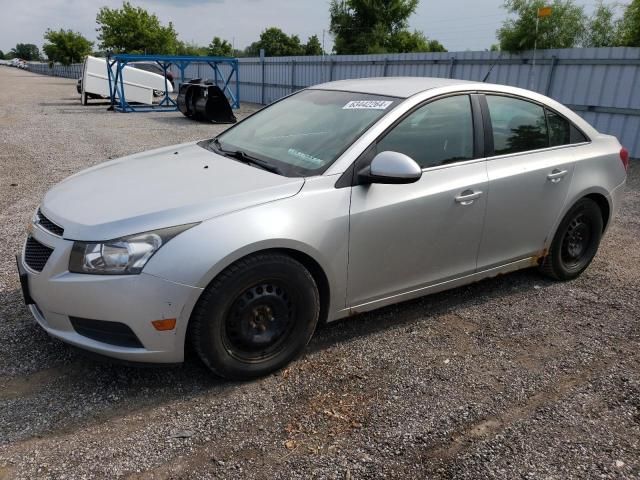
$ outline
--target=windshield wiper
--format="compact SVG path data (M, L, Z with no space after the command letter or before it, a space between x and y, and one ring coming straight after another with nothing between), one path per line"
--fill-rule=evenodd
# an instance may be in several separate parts
M217 149L222 150L221 144L218 138L216 137L210 142L209 147L211 146L211 143L213 143Z
M256 166L270 172L280 175L284 176L281 170L277 167L266 162L265 161L247 154L247 153L241 150L229 151L223 150L221 149L222 152L229 156L237 159L247 164Z
M241 150L226 150L222 148L221 143L218 138L214 138L212 142L215 146L216 150L227 156L238 160L244 163L262 168L264 170L284 176L281 169L265 161L250 155Z

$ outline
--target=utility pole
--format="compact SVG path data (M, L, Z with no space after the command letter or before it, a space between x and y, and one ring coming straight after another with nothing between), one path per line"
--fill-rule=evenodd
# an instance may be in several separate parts
M322 51L323 59L324 61L325 49L325 34L326 30L324 28L322 31Z
M540 18L539 13L536 18L536 25L534 42L534 46L532 64L532 70L531 68L532 73L530 76L530 82L529 89L533 91L536 60L537 42L539 26L539 20Z
M539 26L540 18L545 17L551 16L552 12L552 7L546 6L537 9L536 22L534 45L532 64L529 89L533 90L534 85L534 81L536 61L537 42L538 38Z

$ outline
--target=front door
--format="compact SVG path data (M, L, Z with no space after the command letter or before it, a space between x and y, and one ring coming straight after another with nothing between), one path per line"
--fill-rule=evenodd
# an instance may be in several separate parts
M394 185L373 184L352 186L350 221L348 287L348 306L355 307L437 283L441 281L475 272L486 207L487 174L485 161L474 147L474 129L469 95L459 95L435 100L413 111L379 141L374 148L374 152L393 151L404 153L418 162L423 169L422 178L414 184Z

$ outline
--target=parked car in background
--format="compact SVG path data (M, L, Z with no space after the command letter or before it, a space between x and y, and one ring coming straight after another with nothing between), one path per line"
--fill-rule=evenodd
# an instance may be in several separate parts
M28 65L26 61L18 58L15 58L10 60L10 66L11 66L22 69L28 69Z
M555 280L573 280L588 267L621 202L628 164L628 153L613 136L601 134L572 111L548 97L519 88L436 78L375 78L333 82L311 87L278 101L209 140L158 149L108 162L74 175L48 191L36 213L18 264L26 302L38 323L52 336L86 349L125 360L164 363L181 362L188 342L212 371L226 378L252 378L281 368L302 352L318 324L532 266Z

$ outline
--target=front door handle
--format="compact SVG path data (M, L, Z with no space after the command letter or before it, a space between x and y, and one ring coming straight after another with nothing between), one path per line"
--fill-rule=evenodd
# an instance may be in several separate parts
M565 170L554 169L552 172L547 175L547 179L551 181L553 183L557 183L561 181L562 179L568 172L569 171Z
M462 205L470 205L477 199L482 196L483 192L482 191L464 190L460 195L455 197L456 202Z

